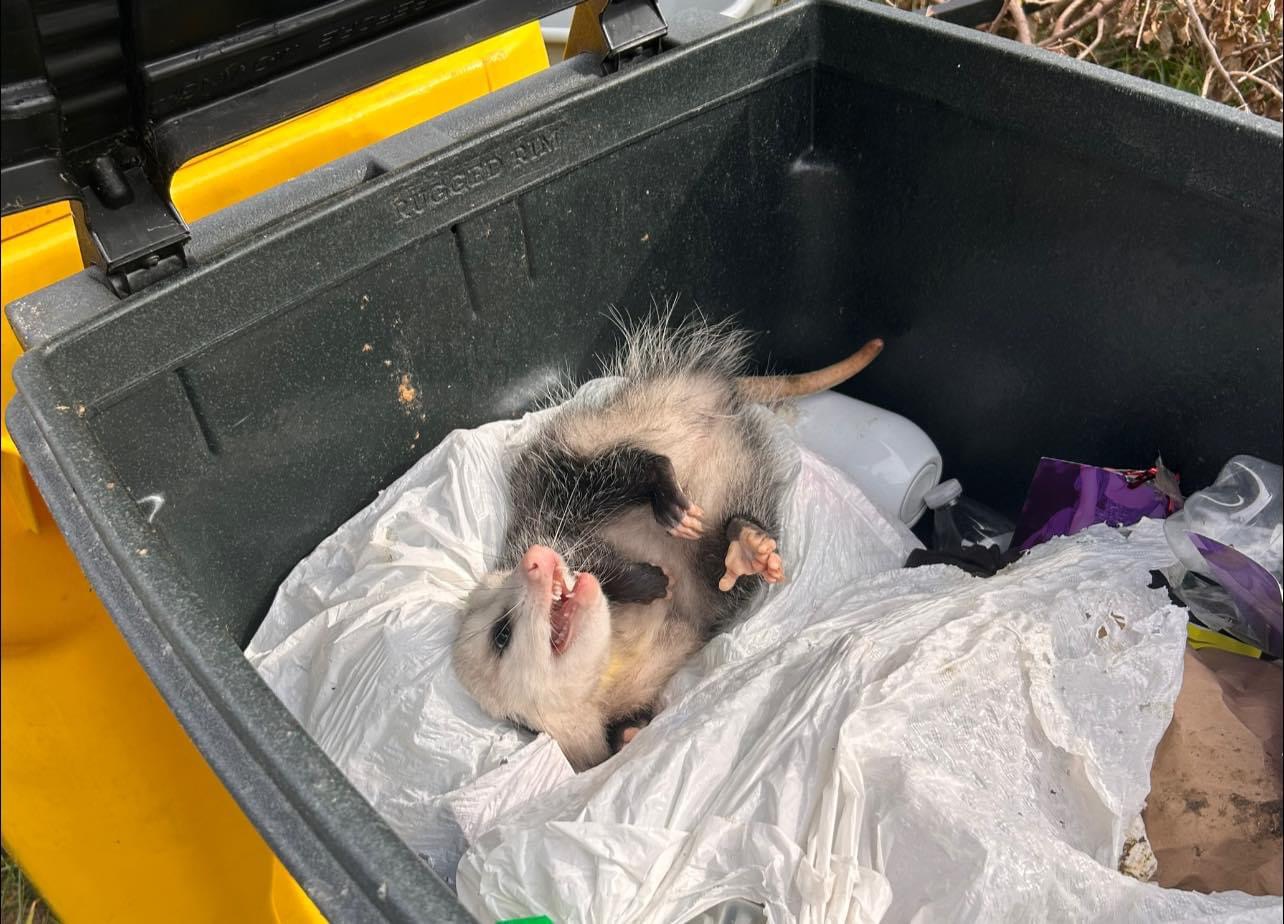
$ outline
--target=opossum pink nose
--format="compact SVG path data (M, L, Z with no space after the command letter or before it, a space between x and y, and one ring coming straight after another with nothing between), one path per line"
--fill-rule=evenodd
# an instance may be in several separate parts
M558 557L553 550L544 546L535 545L529 548L521 560L520 567L523 573L531 580L542 581L554 573L558 562Z

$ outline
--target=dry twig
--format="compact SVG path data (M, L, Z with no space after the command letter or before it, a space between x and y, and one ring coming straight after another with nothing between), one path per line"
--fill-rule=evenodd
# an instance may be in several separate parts
M1053 28L1054 34L1063 30L1068 22L1070 16L1080 8L1086 0L1071 0L1062 10L1056 19Z
M1278 56L1258 66L1247 72L1248 75L1256 76L1261 72L1284 60L1284 56Z
M1082 59L1086 58L1099 46L1103 39L1105 34L1105 26L1104 19L1098 19L1096 25L1096 31L1095 36L1091 43L1085 47L1076 57Z
M1070 25L1065 27L1039 43L1040 47L1047 47L1070 35L1074 35L1086 26L1096 21L1116 6L1119 0L1101 0L1098 4L1087 14Z
M1146 0L1146 4L1141 17L1139 26L1136 31L1137 34L1134 48L1141 49L1142 38L1145 33L1145 25L1149 19L1150 15L1152 0Z
M1007 9L1013 21L1020 42L1027 45L1032 45L1033 41L1029 22L1023 8L1023 0L1007 0Z
M1243 71L1230 71L1229 76L1235 78L1248 80L1262 87L1267 90L1279 99L1284 100L1284 92L1269 82L1258 76L1252 73Z
M1196 8L1193 0L1185 0L1185 5L1190 22L1196 32L1210 65L1219 73L1234 93L1241 107L1247 110L1249 107L1238 86L1230 76L1222 62L1215 47L1209 38ZM1205 88L1208 85L1206 79Z

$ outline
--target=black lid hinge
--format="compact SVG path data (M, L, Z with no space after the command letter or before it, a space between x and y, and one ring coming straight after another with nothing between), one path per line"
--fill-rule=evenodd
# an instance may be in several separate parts
M567 41L566 57L588 52L602 58L604 72L614 73L627 64L659 53L668 26L655 0L589 0L576 8Z
M158 191L141 163L121 169L113 157L105 154L95 159L89 167L90 182L83 190L90 247L81 246L86 260L102 268L113 291L122 298L180 270L187 265L185 246L190 239L190 231L168 198Z

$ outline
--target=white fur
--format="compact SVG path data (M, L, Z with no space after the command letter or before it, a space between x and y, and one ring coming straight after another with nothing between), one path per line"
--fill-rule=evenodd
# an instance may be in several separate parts
M549 599L534 599L509 571L490 575L469 601L454 655L461 680L487 711L551 733L577 769L593 765L608 756L605 729L609 722L654 703L665 682L747 595L721 595L701 562L699 543L669 536L646 505L631 509L595 511L599 524L593 532L628 560L658 565L673 577L672 598L645 605L602 605L593 614L592 633L581 632L562 655L553 654L548 643ZM592 458L624 443L670 458L684 494L703 509L706 534L725 552L724 528L729 516L749 516L764 524L774 521L784 465L781 453L756 427L751 412L737 396L736 381L746 370L749 336L726 323L711 324L698 317L675 326L669 306L634 326L616 318L625 336L625 347L604 365L604 373L621 382L600 400L566 405L522 450L514 478L559 479L568 475L544 460L564 451ZM511 525L503 563L510 565L532 544L549 545L573 562L578 548L562 534L556 511ZM514 639L501 656L491 646L489 628L508 608L513 610ZM575 484L563 486L575 505Z

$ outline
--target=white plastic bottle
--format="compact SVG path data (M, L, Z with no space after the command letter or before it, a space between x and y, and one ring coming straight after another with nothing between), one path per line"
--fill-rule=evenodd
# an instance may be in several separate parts
M798 418L794 429L801 444L849 476L886 516L912 527L927 510L923 497L939 480L943 468L939 451L924 431L905 417L833 391L827 391L800 399L797 403Z

